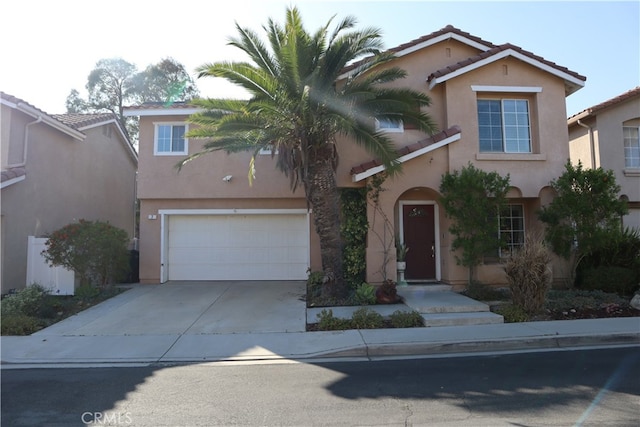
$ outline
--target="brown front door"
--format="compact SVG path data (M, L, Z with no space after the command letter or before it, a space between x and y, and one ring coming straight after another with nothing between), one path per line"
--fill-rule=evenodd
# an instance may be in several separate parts
M405 245L409 250L406 255L406 261L405 280L436 280L436 257L435 226L434 205L403 205L403 236Z

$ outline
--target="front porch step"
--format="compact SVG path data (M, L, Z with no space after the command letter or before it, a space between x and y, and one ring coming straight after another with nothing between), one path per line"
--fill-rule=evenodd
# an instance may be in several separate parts
M468 312L464 313L456 312L451 312L447 313L438 313L422 314L426 327L455 326L479 325L488 324L495 324L504 323L503 316L490 312Z
M439 282L427 283L416 283L408 282L407 286L398 285L397 289L399 291L403 289L412 290L420 290L425 292L430 291L452 291L452 285L443 284Z
M487 304L477 301L452 291L445 291L437 292L425 290L420 287L402 287L398 289L398 294L403 298L406 305L412 309L424 314L432 313L457 313L480 312L489 312L490 308Z

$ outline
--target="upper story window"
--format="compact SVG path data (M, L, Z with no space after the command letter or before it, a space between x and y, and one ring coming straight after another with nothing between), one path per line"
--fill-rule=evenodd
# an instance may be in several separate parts
M640 168L640 141L639 137L640 131L640 127L631 127L626 126L623 127L624 143L625 168Z
M479 144L480 152L487 153L532 153L531 138L531 131L529 109L529 102L525 99L477 99L479 130Z
M154 155L184 155L188 154L188 140L184 137L188 127L183 123L155 123Z
M404 127L402 121L392 121L387 119L379 118L381 119L375 118L375 130L378 131L391 132L400 133L404 132Z

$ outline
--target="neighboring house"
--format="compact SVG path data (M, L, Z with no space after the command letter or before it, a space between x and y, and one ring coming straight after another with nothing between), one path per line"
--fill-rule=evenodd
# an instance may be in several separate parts
M628 201L629 214L623 217L623 226L640 228L640 86L618 96L589 108L570 117L568 122L571 162L577 164L579 160L585 168L601 168L614 171L617 184L621 187L621 196Z
M467 269L457 265L451 249L450 223L439 203L439 186L443 173L461 169L470 162L481 169L510 175L509 208L496 223L496 231L509 239L508 249L522 245L525 233L541 227L534 212L553 197L548 182L561 174L569 155L565 97L584 86L585 77L513 45L495 45L450 26L392 49L398 58L390 63L407 71L409 77L397 83L424 91L434 101L428 110L442 131L429 137L415 130L387 123L376 124L394 139L403 165L403 174L384 182L378 210L368 207L367 281L378 284L386 277L395 278L396 268L394 261L383 267L383 259L396 257L393 242L395 232L410 248L407 258L406 279L415 282L441 281L456 285L467 282ZM318 239L302 191L290 192L288 179L277 168L269 152L257 158L254 185L247 182L251 153L213 153L189 162L179 173L174 165L186 155L199 152L203 141L185 139L188 115L197 111L186 104L149 104L125 108L125 115L140 117L139 197L141 205L140 244L140 282L153 283L178 280L305 280L308 269L321 270ZM340 187L362 187L384 168L357 145L339 143L340 161L336 176ZM505 283L505 276L497 254L488 254L485 264L478 269L478 278L486 283ZM557 281L568 275L557 258L553 268ZM387 217L394 229L389 232L381 218Z
M16 97L0 92L1 110L1 161L2 165L1 216L1 293L25 287L26 281L28 236L42 237L65 225L80 219L109 221L112 225L125 229L133 239L135 226L135 193L137 156L114 113L51 115Z

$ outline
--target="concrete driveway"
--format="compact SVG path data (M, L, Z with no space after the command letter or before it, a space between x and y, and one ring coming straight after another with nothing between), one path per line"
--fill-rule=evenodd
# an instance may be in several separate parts
M262 282L250 281L226 282L170 282L160 285L136 285L124 293L36 333L39 335L90 336L117 335L186 335L287 332L304 332L306 323L305 294L305 282Z

